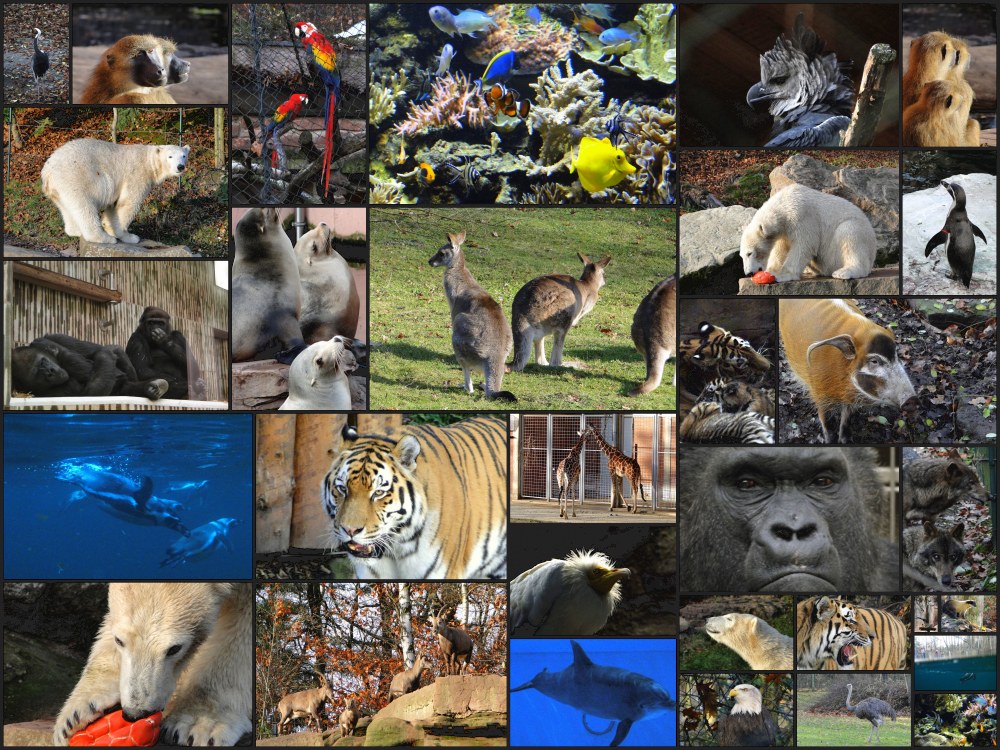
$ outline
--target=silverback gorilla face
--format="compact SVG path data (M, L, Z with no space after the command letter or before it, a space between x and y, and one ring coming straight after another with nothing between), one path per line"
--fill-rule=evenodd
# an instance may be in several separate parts
M847 448L750 448L712 449L684 447L681 454L680 484L683 587L685 591L774 592L856 590L862 591L895 590L898 586L898 547L879 536L878 528L891 511L881 498L874 450Z

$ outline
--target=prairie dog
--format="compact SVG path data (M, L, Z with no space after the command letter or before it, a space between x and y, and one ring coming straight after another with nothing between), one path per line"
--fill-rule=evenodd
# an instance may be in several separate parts
M903 146L946 147L979 145L979 126L977 122L968 118L969 107L971 103L961 87L948 79L942 79L925 84L916 103L909 105L903 112Z

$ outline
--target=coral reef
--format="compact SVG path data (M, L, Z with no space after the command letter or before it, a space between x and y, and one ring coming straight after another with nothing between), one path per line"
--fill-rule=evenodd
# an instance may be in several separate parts
M373 174L370 177L370 184L369 203L374 204L399 204L414 203L415 201L407 197L403 191L406 185L394 179L382 179Z
M537 24L530 23L525 14L527 6L499 5L490 10L499 28L491 28L479 43L465 49L465 54L472 61L485 67L496 54L512 49L516 54L518 74L539 73L557 62L567 58L571 49L578 48L580 44L575 32L564 27L554 20L546 19Z
M558 64L548 68L539 78L537 82L529 85L536 91L536 100L529 118L529 131L540 136L541 146L535 169L530 174L542 173L549 175L561 168L568 168L575 147L583 136L602 137L603 121L597 119L608 113L602 107L604 96L602 89L604 81L590 69L578 74L574 73L571 61L567 59L565 74Z
M465 125L474 128L482 128L490 116L490 112L480 92L468 76L460 72L456 74L448 73L435 79L431 87L430 100L423 104L411 104L405 119L393 127L394 131L401 135L417 135L440 129L461 128Z
M398 72L380 76L379 82L374 80L374 72L369 79L369 122L376 126L395 114L397 100L405 95L408 79L404 69Z
M654 79L671 85L676 80L676 41L677 25L676 6L672 4L649 4L641 6L634 20L640 29L640 42L631 50L620 58L620 63L644 80Z
M629 107L627 102L622 107L623 126L636 135L635 141L638 145L638 152L633 156L638 170L630 185L640 196L642 202L674 204L677 187L676 163L671 152L675 149L676 137L676 122L671 98L671 111L667 112L652 106L645 105Z

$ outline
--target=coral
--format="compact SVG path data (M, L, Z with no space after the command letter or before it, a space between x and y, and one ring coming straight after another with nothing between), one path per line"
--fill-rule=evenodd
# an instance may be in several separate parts
M533 185L530 192L523 194L519 199L518 203L540 205L563 204L575 202L579 202L583 196L581 188L577 185L569 186L556 183L544 183Z
M419 135L436 129L463 128L463 119L467 127L482 128L489 117L490 112L481 94L467 76L462 73L454 74L448 73L436 78L432 84L430 101L423 104L411 104L405 119L394 126L394 131L401 135Z
M673 157L676 141L676 123L672 98L670 97L671 111L666 112L656 107L646 105L632 106L627 102L621 107L623 126L637 137L631 139L636 147L625 151L639 168L629 183L628 187L638 194L644 203L675 203L677 184L676 162ZM617 103L612 99L612 107Z
M676 6L672 4L649 4L642 5L634 20L640 28L640 42L630 51L619 59L621 64L631 70L643 80L657 80L663 83L672 84L676 78L676 41L677 25Z
M407 197L403 191L405 187L403 183L393 179L382 179L373 174L370 177L370 186L369 203L374 204L396 204L413 203L416 201Z
M388 118L395 114L397 99L405 95L408 80L405 70L401 70L388 76L382 75L378 81L374 81L374 74L370 75L369 86L369 122L373 125L378 125Z
M556 21L547 18L536 24L532 24L523 13L527 6L501 5L489 10L499 28L491 28L484 38L474 46L466 48L465 53L470 60L485 67L496 54L512 49L516 54L516 67L519 73L538 73L568 57L570 50L580 46L576 34Z
M528 174L533 175L540 173L548 175L563 167L568 168L575 147L583 136L604 137L601 133L604 123L599 118L607 112L601 107L605 96L602 92L603 80L591 69L575 75L570 60L566 60L566 73L557 65L553 65L540 76L537 82L529 85L536 91L536 99L529 117L529 130L541 136L541 147L536 167Z

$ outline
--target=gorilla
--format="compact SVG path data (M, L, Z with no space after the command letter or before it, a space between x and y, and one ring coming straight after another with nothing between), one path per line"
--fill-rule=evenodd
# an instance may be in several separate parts
M860 448L684 448L681 453L678 487L682 574L681 583L683 592L801 592L898 591L900 582L898 540L889 540L890 505L882 498L875 450Z
M140 377L165 379L170 385L165 397L179 399L206 400L206 385L200 374L200 369L195 358L190 352L183 334L172 329L169 314L155 306L147 306L141 315L138 327L129 339L126 348L127 355Z
M15 391L28 392L38 397L95 396L137 396L157 400L167 391L168 384L164 379L150 378L140 380L124 350L119 346L107 346L80 340L64 334L50 334L34 340L29 346L16 347L12 351L12 366L13 384Z

